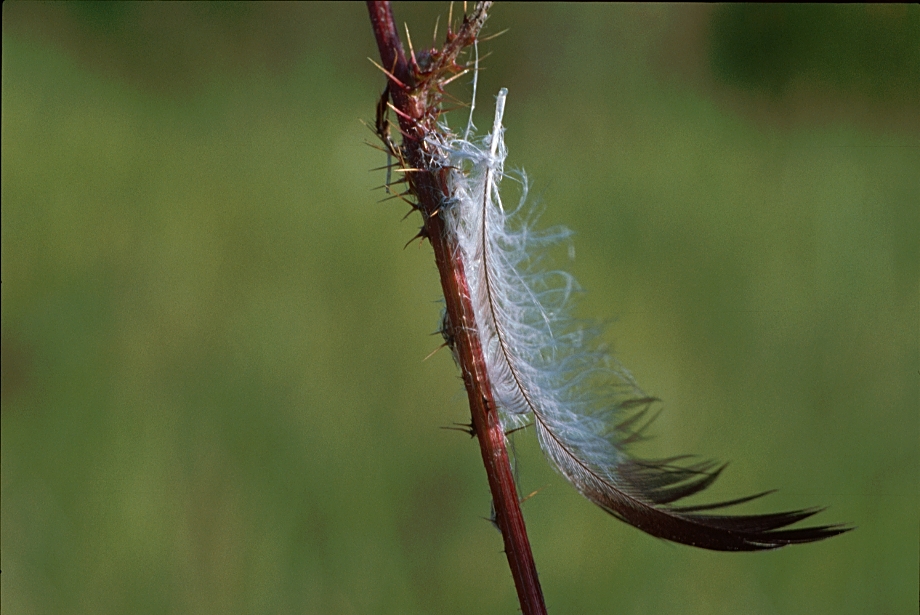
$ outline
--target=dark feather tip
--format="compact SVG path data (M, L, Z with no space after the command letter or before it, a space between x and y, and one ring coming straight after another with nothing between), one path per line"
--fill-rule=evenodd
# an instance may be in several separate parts
M672 502L697 493L713 483L726 466L707 461L678 466L674 464L675 459L649 461L633 460L623 463L618 470L629 486L619 489L607 489L607 483L598 491L586 495L610 514L656 537L701 548L722 551L750 551L774 549L789 545L815 542L850 531L854 527L843 524L793 528L788 527L823 510L819 508L755 515L713 515L702 512L744 503L772 493L768 491L736 499L708 504L682 507L670 506Z

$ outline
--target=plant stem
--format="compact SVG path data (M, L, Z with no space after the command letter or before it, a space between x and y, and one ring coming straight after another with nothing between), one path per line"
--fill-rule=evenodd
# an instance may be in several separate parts
M484 360L462 261L455 238L446 232L439 210L450 199L446 169L432 167L432 156L426 153L426 137L438 129L437 112L429 102L438 98L438 79L422 80L410 65L397 32L389 2L372 2L367 3L383 66L390 73L388 94L398 115L403 141L400 152L407 168L414 170L408 180L424 222L420 235L428 238L432 245L445 299L447 315L447 334L460 365L470 405L473 431L478 438L496 513L496 522L503 536L505 550L517 591L522 611L526 615L546 614L546 609L521 509L501 424ZM489 3L480 3L455 35L448 30L447 41L439 56L442 63L452 63L461 49L474 42L485 20Z

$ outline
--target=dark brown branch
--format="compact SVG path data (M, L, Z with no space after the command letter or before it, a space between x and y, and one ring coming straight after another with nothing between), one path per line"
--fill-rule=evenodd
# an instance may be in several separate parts
M446 331L460 365L471 409L472 429L478 438L496 513L496 523L501 531L507 556L523 613L527 615L545 614L546 610L520 505L502 428L487 372L469 295L464 266L454 239L446 231L438 210L449 199L445 169L434 167L425 138L438 130L437 117L440 112L441 87L449 77L464 69L455 62L459 53L475 41L486 19L490 3L480 2L466 18L455 34L448 23L445 47L424 52L425 60L410 67L395 25L389 2L368 2L368 10L380 53L383 68L389 74L387 91L397 114L403 141L399 152L405 165L418 171L406 175L424 221L424 234L431 241L445 299L447 315Z

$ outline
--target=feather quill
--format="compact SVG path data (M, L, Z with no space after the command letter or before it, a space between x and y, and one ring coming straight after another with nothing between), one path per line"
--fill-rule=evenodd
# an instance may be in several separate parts
M820 511L816 508L760 515L722 515L709 512L755 499L771 492L705 505L676 507L675 502L699 492L713 483L726 466L685 456L662 459L641 459L630 453L630 445L643 437L649 407L656 399L647 396L605 349L597 326L577 320L571 314L572 296L579 288L569 273L544 270L542 259L548 248L566 240L571 234L566 228L535 229L536 214L526 212L527 180L523 173L512 178L521 181L522 195L516 207L506 212L499 190L507 154L502 123L507 90L498 93L492 132L480 140L471 135L471 122L461 139L446 130L429 144L447 172L452 199L441 209L462 256L485 363L506 432L533 421L540 446L555 468L584 496L615 517L656 537L721 552L763 550L824 539L852 529L842 525L824 525L793 529L787 527Z

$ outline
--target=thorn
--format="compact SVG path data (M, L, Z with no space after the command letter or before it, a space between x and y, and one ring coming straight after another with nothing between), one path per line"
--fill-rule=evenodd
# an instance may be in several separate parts
M391 152L377 144L371 143L365 141L365 144L369 146L386 154L391 154ZM388 166L383 168L388 168L394 165L386 165ZM375 170L379 170L381 169L377 169Z
M433 46L437 46L437 37L439 22L439 14L436 19L436 22L434 27L433 40Z
M407 140L416 140L416 138L412 136L407 133L400 127L398 127L399 132L400 134L403 138L404 142Z
M386 105L398 115L410 121L414 121L414 118L413 118L404 112L398 109L391 103L387 101Z
M378 201L378 203L382 203L388 201L398 198L410 206L413 210L420 210L417 204L413 203L404 197L411 193L409 191L402 193L389 193L392 195ZM402 218L403 221L408 214Z
M542 487L534 491L525 497L521 498L518 502L522 504L537 494L548 486L549 485Z
M468 107L470 105L457 105L459 106L455 106L445 107L440 110L441 113L449 113L465 107Z
M428 234L426 229L423 225L420 229L418 233L414 236L404 245L404 250L410 244L417 239L421 240L419 245L420 247L425 239L428 239Z
M399 184L406 183L406 178L404 177L397 181L375 187L370 190L374 191L375 190L386 189L388 193L393 194L397 194L392 192L391 187ZM407 194L406 192L402 194Z
M447 430L461 431L468 434L471 438L476 436L475 428L472 423L458 423L454 422L453 426L443 426L439 428Z
M446 98L451 99L452 102L462 108L469 108L470 103L462 100L458 98L449 92L443 92L443 96ZM456 108L452 108L450 109L443 109L442 112L448 112Z
M416 207L415 205L405 199L404 196L409 192L403 193L397 193L389 192L390 195L376 202L381 203L395 199L400 199L410 204L410 206Z
M401 178L396 181L389 181L381 185L371 188L372 191L384 189L390 194L395 194L392 189L392 187L402 184L406 184L407 180L406 176L401 176Z
M411 207L411 209L405 214L401 220L402 221L403 221L407 218L414 212L419 210L418 206L414 204L410 203Z
M402 89L407 90L409 89L402 81L395 77L392 73L381 66L369 57L367 59L376 67L381 71L391 80Z
M412 194L408 190L404 192L393 192L393 186L399 184L406 183L401 181L400 181L389 184L385 184L370 189L373 190L385 190L391 196L385 197L388 199L394 198L400 196L404 196L408 194Z
M404 26L406 34L407 39L407 43L409 47L412 64L415 72L420 72L420 71L415 54L408 26L408 24L404 22Z
M507 28L499 32L488 36L489 37L481 38L480 37L479 42L486 42L494 39L506 33L511 29Z
M492 526L500 533L502 533L501 529L497 522L497 513L493 498L490 502L490 513L489 517L483 517L484 520L489 521ZM502 552L505 552L503 548Z
M427 360L433 356L442 349L447 346L447 342L443 343L428 354L422 361L423 362L427 361Z
M440 83L441 86L445 86L457 79L463 76L469 72L469 69L465 69L457 74L445 80Z

